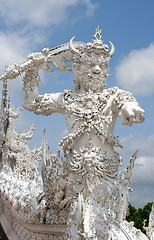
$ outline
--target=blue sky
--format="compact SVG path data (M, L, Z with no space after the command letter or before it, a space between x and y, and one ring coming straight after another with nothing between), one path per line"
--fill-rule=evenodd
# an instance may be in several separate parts
M148 202L154 201L154 129L153 125L154 109L153 105L154 97L154 4L154 0L100 0L102 1L94 0L26 0L1 0L0 9L0 74L3 74L5 66L24 61L29 53L41 51L45 47L51 48L67 42L75 35L77 41L87 42L92 40L96 27L99 25L102 30L103 39L104 43L113 42L115 46L116 52L109 65L111 76L108 78L107 87L117 86L125 90L132 92L145 111L146 120L143 124L139 124L132 127L123 126L118 119L114 134L119 136L125 148L120 153L123 157L124 166L126 166L131 155L139 148L139 153L134 168L132 177L131 186L134 190L130 195L129 199L132 204L137 207L142 207ZM44 128L46 128L46 138L52 152L57 151L58 142L66 132L66 125L64 117L58 114L54 114L48 117L36 116L32 113L23 110L19 120L12 122L17 131L21 132L32 124L36 127L30 146L40 146ZM60 92L64 90L73 88L73 77L72 73L62 73L56 70L52 73L40 72L41 76L40 93ZM20 77L15 80L9 80L9 91L11 98L11 103L17 107L21 106L22 102L22 78Z

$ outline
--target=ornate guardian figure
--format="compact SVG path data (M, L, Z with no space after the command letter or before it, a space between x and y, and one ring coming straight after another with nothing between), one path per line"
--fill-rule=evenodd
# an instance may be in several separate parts
M17 76L22 72L26 72L23 80L24 84L23 107L29 111L47 116L55 112L63 114L67 123L69 134L62 139L59 145L63 148L65 160L61 160L58 154L51 157L51 164L47 161L44 163L42 175L43 181L43 193L42 198L46 203L47 209L51 208L59 214L62 212L66 216L66 232L63 239L109 240L118 239L148 239L145 235L139 232L131 226L130 232L130 226L125 220L127 209L127 197L128 193L127 188L130 182L131 173L137 153L137 151L132 157L125 171L119 174L118 169L122 163L122 159L114 149L122 146L117 137L113 135L114 126L118 117L124 125L131 126L136 123L142 123L144 120L144 111L137 102L131 93L122 90L117 87L106 89L106 80L109 75L109 69L108 65L110 60L114 54L114 45L109 41L110 47L102 42L101 30L97 27L93 42L83 43L73 42L74 36L69 43L54 49L43 49L41 53L32 53L23 64L11 66L6 72L2 78L13 78ZM40 81L39 72L42 68L52 72L51 62L61 71L65 71L72 70L74 74L74 81L76 85L74 89L65 91L61 93L55 93L39 95L38 86ZM72 61L72 66L66 66L61 59L63 56L66 61ZM48 220L48 211L44 216L44 223Z

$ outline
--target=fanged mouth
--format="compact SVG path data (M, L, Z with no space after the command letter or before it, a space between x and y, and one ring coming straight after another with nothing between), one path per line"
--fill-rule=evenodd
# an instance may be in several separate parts
M104 83L102 82L106 81L106 79L103 74L103 77L102 75L98 76L90 75L92 76L88 76L88 80L89 80L94 83L97 82L101 82Z

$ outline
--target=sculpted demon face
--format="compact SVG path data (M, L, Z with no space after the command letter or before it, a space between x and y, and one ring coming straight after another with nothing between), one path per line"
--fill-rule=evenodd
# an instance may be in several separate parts
M87 91L92 90L90 91L95 92L101 88L106 86L106 79L108 76L109 71L108 64L115 51L113 44L110 41L111 50L110 50L108 45L104 44L103 43L100 29L96 29L96 34L95 32L93 43L89 43L81 45L82 46L78 49L74 48L73 43L74 36L70 41L70 49L73 54L72 61L73 59L72 70L73 71L75 78L75 84L81 87L81 86Z
M89 91L90 90L94 92L101 88L106 86L106 79L108 75L109 69L106 60L106 56L102 55L98 55L94 53L88 53L84 52L80 57L77 62L75 60L74 63L72 65L72 70L74 74L75 78L75 83L78 85L82 85L86 91Z

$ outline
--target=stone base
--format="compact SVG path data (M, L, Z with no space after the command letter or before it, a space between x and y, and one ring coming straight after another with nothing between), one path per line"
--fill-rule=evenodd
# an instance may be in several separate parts
M29 239L36 240L66 240L67 238L65 234L66 226L64 225L57 225L37 224L28 224L20 221L15 218L11 213L9 208L6 208L5 204L2 204L2 201L0 201L0 222L8 239L11 240L31 240Z

